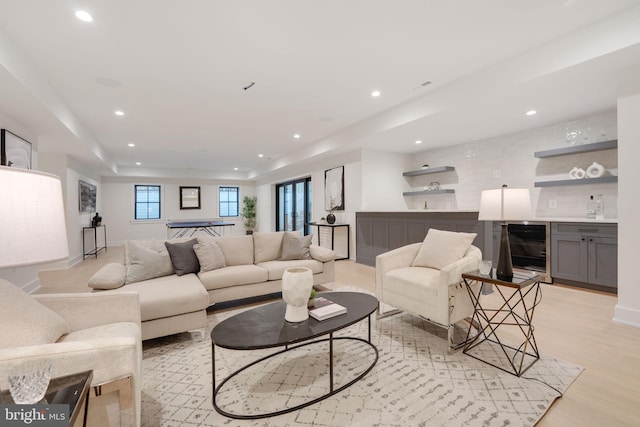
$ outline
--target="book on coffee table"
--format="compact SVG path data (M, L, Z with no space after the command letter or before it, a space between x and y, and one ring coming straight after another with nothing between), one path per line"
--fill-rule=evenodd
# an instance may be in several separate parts
M316 297L314 301L314 305L309 309L309 315L315 319L320 321L346 313L347 311L346 307L338 304L324 297Z

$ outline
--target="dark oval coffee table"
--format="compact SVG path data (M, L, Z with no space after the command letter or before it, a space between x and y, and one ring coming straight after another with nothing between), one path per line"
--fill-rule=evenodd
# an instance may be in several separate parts
M217 412L228 417L238 419L259 419L288 413L314 404L347 388L365 376L375 365L378 359L378 350L371 342L371 314L377 309L378 303L376 298L367 294L355 292L329 292L322 295L347 308L347 313L322 321L318 321L310 317L303 322L291 323L284 320L286 305L282 300L245 311L223 321L214 327L211 333L212 345L212 367L213 405ZM323 341L329 341L329 392L319 397L290 408L268 413L247 415L230 413L217 406L216 396L225 383L246 369L263 361L288 351ZM359 375L352 380L338 388L334 389L333 382L333 340L354 340L363 342L370 346L376 354L373 362ZM236 350L252 350L279 347L284 347L284 349L268 355L240 368L226 377L216 388L215 371L215 346ZM334 337L333 333L360 321L368 317L368 340L355 337ZM327 334L329 338L321 338Z

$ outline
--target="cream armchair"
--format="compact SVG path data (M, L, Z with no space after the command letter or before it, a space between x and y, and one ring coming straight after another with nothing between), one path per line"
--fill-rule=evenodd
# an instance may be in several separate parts
M450 347L455 347L460 344L453 341L453 327L456 322L472 316L473 308L470 297L462 282L461 274L478 269L478 262L482 257L480 249L470 244L475 234L444 232L431 229L424 242L407 245L376 256L376 296L381 302L399 309L385 313L378 311L379 316L393 314L400 310L419 316L448 330ZM424 259L430 252L423 246L428 244L429 234L434 235L437 231L440 237L450 237L454 235L464 235L469 243L455 248L460 255L449 256L447 245L442 245L442 239L430 242L435 244L433 254L437 251L440 258L432 263L439 267L426 267L430 263Z
M136 292L115 294L103 293L85 293L28 295L9 282L0 279L0 326L0 388L8 389L8 376L14 367L28 360L46 359L52 362L53 369L52 376L56 377L93 369L92 389L98 395L106 384L128 384L132 390L121 390L120 397L126 396L130 398L134 426L140 426L141 392L141 362L142 358L139 299Z

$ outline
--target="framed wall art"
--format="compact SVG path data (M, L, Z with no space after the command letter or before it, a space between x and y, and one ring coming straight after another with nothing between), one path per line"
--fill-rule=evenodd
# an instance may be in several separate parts
M200 186L179 186L180 196L180 209L200 209L201 207Z
M329 211L340 210L345 210L344 197L344 166L340 166L332 169L325 170L325 210Z
M32 168L31 158L32 152L32 147L31 143L7 130L3 128L0 132L0 165L19 168L28 169Z
M79 186L78 190L79 198L79 213L92 213L96 211L97 190L96 186L85 181L79 180Z

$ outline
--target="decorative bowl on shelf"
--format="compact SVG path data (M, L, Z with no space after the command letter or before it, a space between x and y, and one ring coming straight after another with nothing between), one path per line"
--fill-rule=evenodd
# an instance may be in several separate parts
M47 360L42 359L40 360L26 362L18 366L9 374L10 392L13 399L16 404L34 404L40 402L44 397L50 381L52 368L51 362Z

